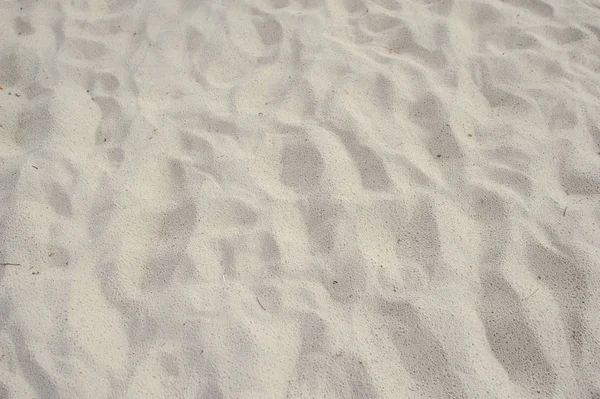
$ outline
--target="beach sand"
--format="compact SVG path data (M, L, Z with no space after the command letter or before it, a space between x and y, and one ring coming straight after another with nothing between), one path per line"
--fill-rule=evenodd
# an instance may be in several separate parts
M139 0L2 0L0 10L0 398L600 398L600 2L596 0L261 0L245 1Z

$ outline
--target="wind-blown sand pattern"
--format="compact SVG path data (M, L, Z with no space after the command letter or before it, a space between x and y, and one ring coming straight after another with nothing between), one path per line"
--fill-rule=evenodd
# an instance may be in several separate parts
M139 0L1 0L0 5L0 339L0 398L600 398L600 2L596 0L259 0L247 1Z

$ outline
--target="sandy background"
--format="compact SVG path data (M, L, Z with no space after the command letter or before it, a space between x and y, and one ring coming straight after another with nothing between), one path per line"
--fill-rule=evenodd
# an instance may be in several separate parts
M143 1L121 0L0 0L0 294L0 398L600 398L600 2L596 0L381 0Z

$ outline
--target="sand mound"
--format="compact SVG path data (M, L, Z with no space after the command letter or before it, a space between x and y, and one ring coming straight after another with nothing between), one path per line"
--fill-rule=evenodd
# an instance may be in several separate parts
M0 10L0 398L533 398L600 398L600 4L594 0L403 0L101 1L3 1Z

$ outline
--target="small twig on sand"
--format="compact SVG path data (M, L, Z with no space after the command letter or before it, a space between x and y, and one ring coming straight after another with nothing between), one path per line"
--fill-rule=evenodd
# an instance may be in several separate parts
M525 297L525 301L531 298L539 289L538 287L537 289L532 292L526 299Z
M266 311L266 309L262 304L258 298L257 296L256 299L261 308L265 311Z
M565 207L563 212L563 216L566 216L567 207Z
M19 266L22 264L12 263L0 263L0 266Z

